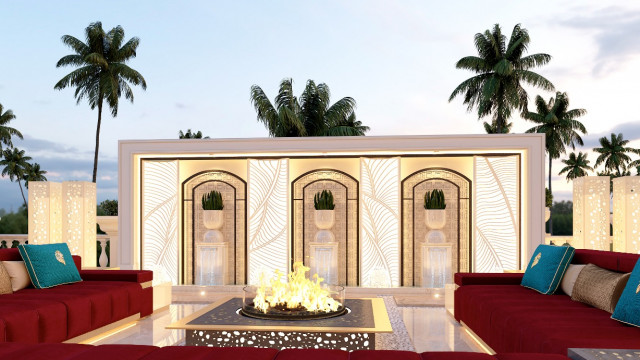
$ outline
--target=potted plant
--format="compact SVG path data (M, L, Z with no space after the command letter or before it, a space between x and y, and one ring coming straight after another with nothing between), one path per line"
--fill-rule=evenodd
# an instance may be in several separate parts
M316 226L320 229L316 236L316 240L322 242L332 242L334 237L330 230L333 226L335 222L335 215L334 211L335 207L333 196L330 190L323 190L320 192L316 193L314 197L315 219Z
M435 189L432 191L427 191L424 197L425 218L425 222L428 227L433 230L438 230L443 228L446 223L446 205L444 193L441 189Z
M224 206L221 193L214 190L206 193L202 196L202 207L204 215L203 219L205 227L210 230L205 233L205 241L210 242L223 242L223 234L218 230L222 227L224 219L223 212Z

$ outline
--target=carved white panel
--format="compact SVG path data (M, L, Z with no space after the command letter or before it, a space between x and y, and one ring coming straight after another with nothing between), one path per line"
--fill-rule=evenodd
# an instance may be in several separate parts
M619 252L640 253L640 177L636 176L626 176L619 178L613 179L613 251Z
M609 226L610 190L610 178L607 176L585 176L573 180L573 236L572 247L599 250L609 250L610 232Z
M473 193L475 208L475 239L473 248L474 268L476 272L501 272L505 270L514 270L519 268L520 220L519 167L517 156L506 156L494 157L474 156L474 189Z
M58 243L62 242L62 202L61 198L62 192L62 187L61 183L42 181L30 181L28 193L28 226L29 234L28 238L30 244L39 244Z
M248 272L250 285L259 282L260 274L264 272L269 276L277 269L284 274L288 273L289 264L288 237L289 222L288 210L289 196L288 159L268 160L256 160L250 159L248 163L248 224L249 228L248 237Z
M92 182L76 181L62 182L62 237L67 243L72 254L82 256L83 266L90 267L96 267L96 261L96 184Z
M141 223L142 231L141 251L142 269L154 270L154 279L168 278L176 286L178 283L178 249L179 245L178 228L179 215L178 208L179 171L177 161L142 161L142 219Z
M400 158L361 158L361 271L361 286L399 286L400 213Z

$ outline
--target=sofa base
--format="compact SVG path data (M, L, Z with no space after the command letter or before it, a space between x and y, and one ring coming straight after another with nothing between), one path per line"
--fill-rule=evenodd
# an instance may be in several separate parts
M472 330L462 321L460 321L460 324L464 330L482 349L482 350L488 354L493 355L497 354L497 352L495 351L487 344Z
M140 314L136 314L104 326L86 333L70 339L63 342L65 343L92 344L96 342L134 325L140 318Z

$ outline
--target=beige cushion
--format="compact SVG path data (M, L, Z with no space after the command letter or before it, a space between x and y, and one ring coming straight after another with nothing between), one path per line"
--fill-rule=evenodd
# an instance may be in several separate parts
M12 289L14 292L25 288L31 285L31 281L24 263L23 261L4 261L2 262L10 277L11 281Z
M572 295L572 291L574 287L577 278L580 273L586 265L582 264L570 264L567 269L564 275L560 285L561 288L564 293L570 296Z
M587 264L577 277L571 296L572 300L578 301L612 313L623 291L630 276L630 273L623 274L604 269L592 264Z
M10 276L9 275L4 266L3 266L1 260L0 262L0 295L3 294L9 294L13 293Z

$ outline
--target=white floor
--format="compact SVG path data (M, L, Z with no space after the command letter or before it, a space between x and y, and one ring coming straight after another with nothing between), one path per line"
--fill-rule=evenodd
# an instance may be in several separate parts
M406 328L417 352L432 351L467 351L482 352L480 348L451 316L447 314L443 306L433 307L399 307ZM169 309L157 312L137 322L130 327L95 342L93 344L133 344L163 346L184 344L184 330L166 330L166 326L204 307L207 303L174 303Z

